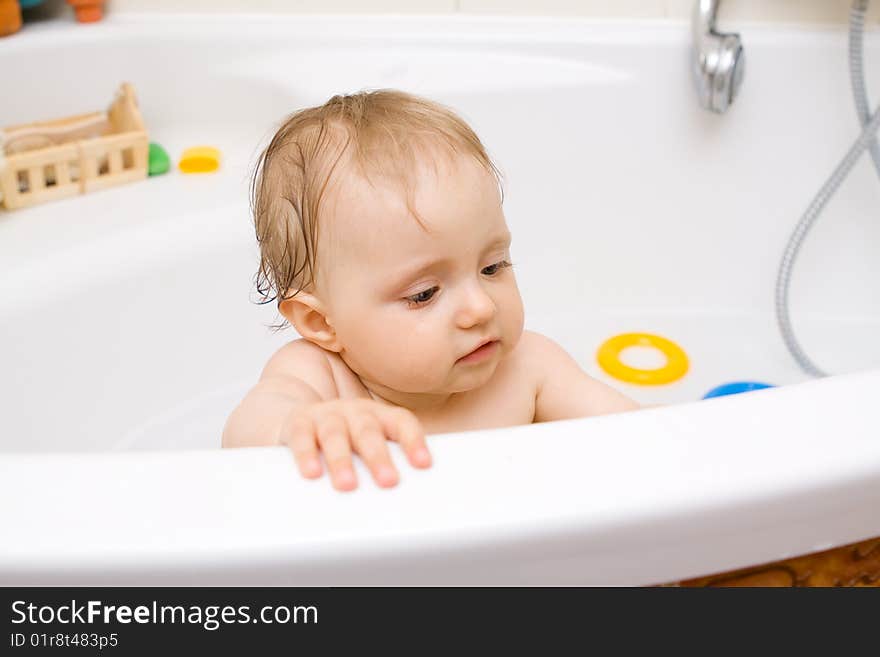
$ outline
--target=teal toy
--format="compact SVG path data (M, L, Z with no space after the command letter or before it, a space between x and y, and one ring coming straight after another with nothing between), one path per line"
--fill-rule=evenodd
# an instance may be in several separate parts
M149 144L148 163L148 176L160 175L168 172L170 168L170 159L166 151L158 144L152 142Z

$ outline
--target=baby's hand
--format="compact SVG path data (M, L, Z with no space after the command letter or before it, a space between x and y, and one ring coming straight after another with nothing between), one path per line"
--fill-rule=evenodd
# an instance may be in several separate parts
M348 491L357 488L357 481L352 462L352 452L359 454L370 470L377 484L382 487L393 487L398 481L398 473L391 460L387 440L400 442L412 466L423 468L430 467L431 461L421 424L412 412L401 407L391 406L369 399L338 399L303 406L288 415L281 430L281 442L291 448L301 474L307 478L317 478L323 473L318 451L323 451L333 486L339 491Z

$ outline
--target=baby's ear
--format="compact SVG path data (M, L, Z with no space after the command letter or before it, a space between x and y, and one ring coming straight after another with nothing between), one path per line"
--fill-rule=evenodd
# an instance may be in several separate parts
M323 305L318 298L311 294L304 292L300 292L294 297L286 299L280 303L279 308L280 312L302 337L325 349L336 352L341 350L335 331L332 326L327 320Z

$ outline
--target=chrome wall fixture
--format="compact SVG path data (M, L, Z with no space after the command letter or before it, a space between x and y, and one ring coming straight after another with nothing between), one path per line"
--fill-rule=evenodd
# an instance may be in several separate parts
M745 63L743 48L739 34L717 32L715 28L716 17L720 0L696 0L692 18L693 43L692 63L694 78L701 107L717 113L724 113L736 97L743 78Z

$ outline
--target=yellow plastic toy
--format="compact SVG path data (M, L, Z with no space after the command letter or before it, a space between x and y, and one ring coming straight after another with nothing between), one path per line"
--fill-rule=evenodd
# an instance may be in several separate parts
M659 385L673 382L683 377L688 371L689 363L686 353L675 343L663 337L645 333L628 333L614 336L603 343L598 349L597 359L602 369L611 376L625 382L643 385ZM666 366L656 369L640 369L625 365L619 358L621 351L632 346L653 347L663 353L667 360Z
M206 173L215 171L219 168L220 158L220 152L217 148L209 146L198 146L188 148L183 152L178 166L181 172L186 173Z

